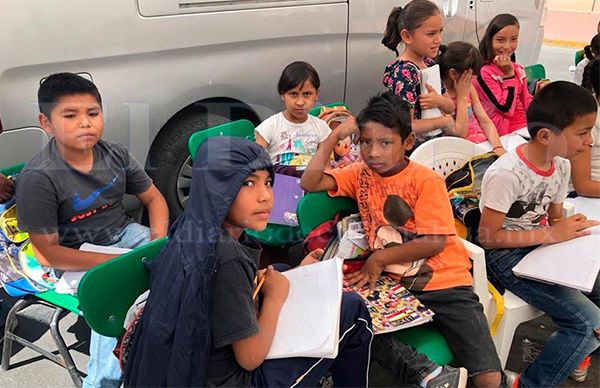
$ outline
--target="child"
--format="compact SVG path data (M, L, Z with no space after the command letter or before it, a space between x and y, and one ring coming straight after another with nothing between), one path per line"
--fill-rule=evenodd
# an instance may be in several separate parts
M500 14L493 18L489 24L479 46L485 65L480 69L480 74L474 82L477 93L485 110L495 125L500 136L513 132L527 126L526 111L532 97L528 90L525 71L522 66L514 62L518 43L519 31L519 21L511 14Z
M361 270L345 275L346 284L360 287L366 284L373 285L386 266L392 265L403 285L436 314L434 320L446 339L454 355L457 364L466 368L476 386L499 387L501 380L501 368L482 307L473 291L468 254L456 234L452 212L443 179L430 169L407 159L404 154L412 147L415 137L411 130L410 106L397 96L387 93L371 99L366 107L358 116L355 122L348 120L333 131L311 161L301 180L301 186L307 191L328 191L331 196L345 196L356 199L372 253ZM356 129L356 122L360 133L360 143L363 162L353 164L345 168L324 171L329 155L337 140L346 137ZM388 352L378 361L382 366L395 370L397 360L412 360L403 352ZM373 357L381 357L381 341L385 341L385 335L377 335L373 345ZM399 222L402 214L408 215ZM403 271L396 270L400 266L404 267Z
M590 148L577 157L571 160L571 172L572 180L575 192L579 195L590 197L600 197L600 107L599 107L595 125L592 131L593 142ZM591 87L599 104L600 104L600 59L596 58L586 66L583 77Z
M456 122L456 129L460 136L474 143L480 143L487 140L493 146L493 151L500 155L506 152L501 143L496 129L493 123L486 113L481 104L479 98L471 81L473 75L478 73L482 62L480 53L475 47L468 43L462 42L453 42L446 47L442 46L439 61L441 77L449 96L453 99L456 109L454 115Z
M562 204L568 193L569 166L564 157L572 157L587 150L592 140L590 132L596 118L597 102L587 90L570 82L552 82L537 93L527 111L528 127L531 138L529 142L502 156L488 169L483 180L480 207L482 212L479 230L480 244L485 247L488 272L492 279L527 302L548 314L560 328L550 338L537 358L520 375L517 385L523 387L557 387L600 343L600 311L598 298L600 285L598 279L589 297L575 289L516 277L511 270L524 256L541 244L556 243L589 234L588 227L598 225L598 221L589 221L580 213L562 220Z
M397 59L386 66L383 77L383 83L391 93L399 96L411 104L412 127L420 143L443 134L440 129L449 134L454 134L454 120L448 115L454 111L454 104L446 94L440 95L429 85L420 85L420 70L435 65L433 58L437 57L441 41L442 24L443 20L439 8L433 3L427 0L413 0L404 7L395 7L389 16L382 44L397 54ZM438 107L447 115L431 119L422 119L421 114L422 110ZM399 57L398 47L399 43L404 43L405 49ZM429 93L422 93L426 87Z
M261 250L258 242L245 233L244 229L259 230L265 229L273 203L273 170L269 155L259 146L243 138L213 137L199 147L193 170L192 186L187 208L171 230L169 243L150 265L150 294L136 330L125 369L125 386L210 386L247 387L316 386L321 378L329 369L337 386L366 386L372 330L369 314L361 298L353 293L344 293L342 301L339 352L336 359L289 358L265 360L273 339L279 314L290 289L286 278L270 266L265 272L257 271ZM267 276L261 291L262 299L258 306L253 299L256 286L255 277ZM303 265L314 261L315 252L304 260Z
M584 47L585 58L580 61L577 65L574 75L574 81L577 85L581 85L587 88L587 89L591 89L591 85L583 83L583 76L584 70L588 63L597 57L600 53L600 33L594 36L591 41L590 44Z
M41 264L61 270L87 270L116 256L78 251L79 246L85 242L131 248L166 235L168 223L168 210L165 200L142 168L122 145L101 141L104 125L100 93L92 82L72 73L52 74L42 82L38 91L39 121L43 129L54 136L41 152L28 163L20 175L17 190L17 212L19 227L28 233L37 258ZM105 384L117 384L120 377L118 360L111 354L117 339L102 336L92 331L88 375L84 381L84 386L99 386ZM124 212L123 197L125 193L135 194L148 209L150 229L137 223Z
M256 142L267 150L274 165L275 172L300 177L320 144L325 140L331 131L324 121L312 116L308 113L318 100L320 81L316 70L309 64L305 62L293 62L284 69L278 82L278 91L284 103L284 111L269 117L256 128Z
M0 203L4 203L5 202L12 197L12 195L14 191L14 183L12 180L0 173Z

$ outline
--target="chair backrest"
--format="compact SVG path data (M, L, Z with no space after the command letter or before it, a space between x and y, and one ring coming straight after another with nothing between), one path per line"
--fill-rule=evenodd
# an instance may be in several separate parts
M579 64L579 62L583 60L585 56L585 51L583 50L579 50L575 52L575 56L574 61L575 66Z
M297 208L297 213L301 236L306 237L312 230L322 223L328 220L333 219L335 215L339 213L352 214L358 212L358 207L356 202L350 198L342 197L331 197L325 192L307 193L300 201Z
M527 81L530 82L536 79L546 79L546 72L544 66L541 64L535 64L533 65L527 66L524 68L526 75Z
M310 115L315 116L319 116L321 109L322 106L327 107L332 107L343 106L347 109L349 109L348 105L347 105L343 102L335 102L331 103L320 106L313 107L309 112Z
M1 169L0 168L0 173L4 175L5 176L13 175L18 173L22 170L25 165L25 163L22 163L14 165Z
M254 131L255 127L253 123L245 119L243 119L222 124L196 132L191 135L188 141L188 150L190 153L192 159L194 159L198 148L204 141L210 137L219 136L243 137L250 140L254 141Z
M465 139L454 137L441 137L429 140L422 144L414 150L409 159L417 162L432 168L433 170L444 178L452 172L457 169L474 156L486 153L486 150L480 146Z
M148 274L145 268L144 263L155 258L167 242L167 237L154 241L88 270L81 280L78 289L77 295L84 318L90 327L99 334L110 337L118 337L124 333L123 323L128 310L138 296L148 289Z

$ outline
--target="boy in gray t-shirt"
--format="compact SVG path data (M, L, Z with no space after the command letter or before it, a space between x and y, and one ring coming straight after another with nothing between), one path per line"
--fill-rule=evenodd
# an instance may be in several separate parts
M52 74L42 82L38 91L39 121L43 129L54 137L44 149L28 163L20 175L17 186L17 215L20 228L28 233L37 258L41 264L61 270L87 270L114 257L110 255L78 251L79 246L85 242L131 248L166 235L168 226L168 210L165 200L141 167L123 146L101 140L104 126L101 97L95 85L87 79L71 73ZM83 386L98 386L112 382L118 385L120 370L117 359L112 354L116 339L103 337L92 331L88 374ZM150 229L136 223L125 212L122 199L125 193L135 194L148 209Z

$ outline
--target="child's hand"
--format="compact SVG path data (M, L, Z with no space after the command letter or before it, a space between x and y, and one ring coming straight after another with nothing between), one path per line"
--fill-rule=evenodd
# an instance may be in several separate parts
M354 143L357 143L360 135L359 129L357 125L356 120L353 116L349 116L345 121L335 128L333 132L338 140L343 140L350 136L354 135L353 139Z
M11 198L14 191L14 181L8 178L1 174L0 175L0 203L2 203L6 201Z
M324 254L324 250L319 248L311 252L303 259L299 265L300 266L308 265L316 263L320 261L320 257Z
M279 272L272 267L274 266L269 266L263 276L267 276L266 277L263 287L261 288L261 292L264 298L268 298L279 302L283 304L287 297L289 292L289 280Z
M441 119L442 119L442 123L440 127L446 135L447 134L453 134L455 130L455 122L452 116L450 115L443 115Z
M331 111L326 111L321 113L318 117L320 119L328 123L331 119L338 117L351 117L352 115L350 111L346 110L335 110Z
M377 280L378 280L383 270L383 262L385 262L383 255L383 250L376 250L368 258L360 270L344 275L344 286L351 286L355 285L357 288L361 288L368 283L371 290L375 288Z
M514 76L514 69L511 60L509 56L499 55L494 58L493 63L503 72L505 77L510 77Z
M585 236L591 234L591 231L585 229L595 226L600 225L600 222L593 220L589 220L582 214L579 213L564 219L556 221L549 229L550 234L548 243L555 243L570 240L577 237Z
M457 99L466 99L470 92L472 76L473 72L470 68L462 73L458 80L454 80L454 87L456 91Z
M496 155L501 156L507 152L502 146L499 147L494 149L493 151Z
M426 87L429 93L422 93L419 98L420 105L422 109L429 109L439 107L441 106L443 102L442 100L444 97L439 94L430 84L425 84Z

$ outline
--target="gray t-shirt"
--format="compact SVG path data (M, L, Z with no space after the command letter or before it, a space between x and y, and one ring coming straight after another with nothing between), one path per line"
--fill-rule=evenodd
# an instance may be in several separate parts
M100 245L110 244L111 237L117 234L134 221L126 214L123 203L123 197L125 193L136 195L146 191L150 186L152 181L140 165L123 145L100 140L93 148L93 165L90 173L82 173L70 166L58 153L54 137L42 151L30 161L19 176L17 184L17 214L20 229L32 233L50 234L58 232L61 245L77 249L84 242Z
M252 295L255 287L254 281L258 266L261 250L259 244L255 240L244 233L238 242L227 233L223 232L216 245L217 261L218 268L213 285L212 318L212 346L209 358L207 374L207 386L248 387L251 383L252 373L241 367L236 361L232 346L234 342L250 337L258 333L257 307L252 299Z
M518 147L502 156L492 164L486 172L483 179L480 202L480 210L486 207L506 214L501 228L509 230L532 230L547 226L546 217L550 204L564 202L568 193L568 184L570 176L570 164L568 160L555 156L548 171L541 170L532 165L523 155L522 148Z

